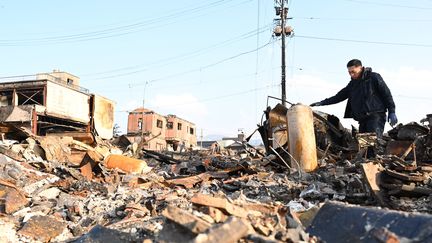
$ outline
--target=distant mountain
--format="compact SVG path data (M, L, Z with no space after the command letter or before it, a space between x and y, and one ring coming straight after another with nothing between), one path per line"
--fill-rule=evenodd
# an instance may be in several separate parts
M215 141L222 140L222 138L227 137L227 136L215 134L211 135L204 136L203 141ZM261 139L259 138L254 139L254 138L250 140L249 143L254 146L262 145L263 143ZM198 139L199 140L200 140L199 136Z
M214 134L212 135L208 135L203 137L203 141L212 141L223 140L221 139L226 136L222 135ZM200 140L200 137L197 137L198 140Z

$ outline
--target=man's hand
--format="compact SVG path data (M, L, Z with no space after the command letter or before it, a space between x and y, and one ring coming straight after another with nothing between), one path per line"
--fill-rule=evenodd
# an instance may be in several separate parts
M395 113L389 113L388 115L388 119L387 119L391 126L393 126L397 124L398 122L398 121L397 117Z
M320 106L323 104L320 102L316 102L309 105L312 107L316 106Z

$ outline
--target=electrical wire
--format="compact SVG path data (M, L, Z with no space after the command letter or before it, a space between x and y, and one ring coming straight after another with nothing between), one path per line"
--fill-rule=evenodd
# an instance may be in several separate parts
M225 0L219 0L214 2L189 9L183 10L172 14L166 15L145 21L141 21L136 23L105 29L97 31L87 32L78 34L70 35L58 36L41 38L27 39L23 39L31 41L36 40L56 40L73 37L81 37L92 36L90 35L105 33L117 30L124 30L133 27L139 26L156 23L162 20L166 20L168 19L180 17L182 15L190 12L194 12L198 10L202 10L212 6L218 5ZM12 39L11 41L24 41L22 40ZM8 41L10 40L0 40L0 42L4 41ZM227 1L233 1L229 0Z
M186 60L186 59L198 56L203 53L208 53L208 51L212 50L243 40L253 37L258 34L268 31L268 29L272 24L268 24L263 26L256 30L250 31L243 34L206 47L176 56L162 59L155 61L150 64L142 64L124 67L105 71L80 75L83 77L100 76L98 75L112 73L139 68L139 70L129 71L131 72L124 72L113 76L117 77L117 75L124 76L141 72L147 71L151 67L162 67L171 64ZM100 78L100 79L111 78L110 76Z
M300 17L292 17L293 20L313 20L332 21L350 21L369 22L380 22L378 21L385 22L432 22L432 19L395 19L375 18L344 18L324 17L302 17L298 16Z
M362 40L346 39L335 38L325 37L310 36L300 35L294 35L294 38L317 39L315 40L337 41L342 42L365 43L368 44L390 45L401 46L423 47L432 47L432 45L428 44L407 43L405 43L387 42L373 41Z
M199 103L207 102L212 101L224 99L232 97L239 96L250 93L254 92L257 90L264 90L269 88L273 86L281 86L278 84L276 85L270 85L259 87L255 89L252 89L238 92L220 96L218 96L210 98L198 100L191 102L187 102L176 104L163 105L159 106L152 107L152 109L157 109L167 107L172 107L188 105ZM120 110L115 112L124 112L128 113L131 111L127 110Z
M260 24L260 13L261 11L260 0L257 0L257 24L256 43L256 48L260 47L259 46L260 40L260 35L258 31ZM254 87L257 88L258 84L258 75L259 57L259 50L257 50L256 53L255 68L255 72L256 74L254 80ZM254 104L255 108L255 120L257 120L258 101L258 94L259 93L255 92Z
M251 73L239 74L233 75L223 76L217 79L221 79L225 81L241 82L247 80L245 81L250 81L249 77L260 76L263 74L280 68L279 66L268 69L264 69L257 74L256 72ZM201 80L197 82L188 83L182 83L181 87L184 88L194 87L201 86L208 83L214 82L215 81L210 79L208 80ZM161 85L161 83L154 83L150 85L157 86L158 89L172 88L172 83L168 84L169 83L165 83ZM122 91L120 91L118 86L110 86L115 93L118 93ZM128 90L131 90L134 86L130 84ZM119 86L123 86L123 84L118 84Z
M33 45L37 45L58 44L65 43L86 41L102 39L126 35L154 28L158 28L170 24L178 23L180 21L177 19L183 15L198 13L206 9L212 8L234 1L232 0L220 0L208 4L177 12L176 13L159 17L149 20L121 26L95 31L71 35L56 36L39 38L21 39L0 39L0 46L10 46ZM166 22L168 19L173 21L160 25L153 25L162 22ZM251 1L252 0L247 0L238 4L243 4ZM145 29L144 27L151 25Z
M387 3L375 2L359 0L344 0L344 1L357 3L364 4L368 4L382 6L391 7L395 7L407 9L407 8L409 9L426 10L432 10L432 8L430 7L422 7L416 6L402 5Z
M245 55L252 53L261 49L273 43L273 41L271 41L259 47L252 50L246 51L227 58L222 59L213 63L208 64L200 67L177 73L168 75L160 78L154 79L145 82L152 83L157 82L174 77L176 77L195 72L204 70L205 69L218 65ZM129 84L130 87L133 87L143 85L142 81L141 83L137 83Z

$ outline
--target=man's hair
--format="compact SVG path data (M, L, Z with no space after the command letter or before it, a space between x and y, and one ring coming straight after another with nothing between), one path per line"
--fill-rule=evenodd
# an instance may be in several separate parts
M347 64L347 67L358 66L362 66L362 62L360 60L356 59L354 59L350 60Z

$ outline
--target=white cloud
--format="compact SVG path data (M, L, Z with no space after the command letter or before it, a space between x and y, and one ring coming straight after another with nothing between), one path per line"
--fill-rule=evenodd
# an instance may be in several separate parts
M382 70L381 74L388 85L392 90L393 95L397 96L398 95L421 97L423 96L430 97L430 91L432 88L432 81L431 83L432 75L432 70L425 70L417 69L410 67L403 67L396 70Z
M396 112L401 122L405 123L413 121L418 121L426 115L432 113L432 98L431 94L432 86L432 70L420 69L409 67L402 67L392 70L384 70L380 72L382 76L391 90L393 96L396 104Z

